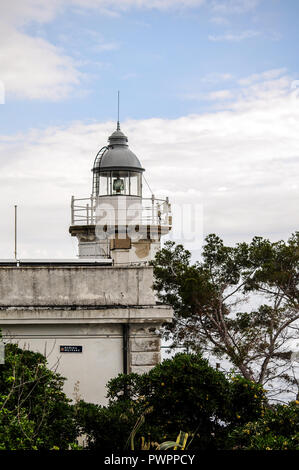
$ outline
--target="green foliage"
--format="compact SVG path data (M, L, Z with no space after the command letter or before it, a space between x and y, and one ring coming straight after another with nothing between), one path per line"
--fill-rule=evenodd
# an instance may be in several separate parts
M231 433L230 438L231 445L234 449L251 450L299 450L299 401L292 402L288 405L276 405L266 409L262 416L254 422L247 422L243 427L238 427Z
M70 443L74 442L77 434L73 408L62 390L64 379L58 374L47 368L46 358L41 354L26 350L21 350L14 344L6 344L5 349L5 364L0 365L0 450L31 449L35 450L57 448L63 450L68 448Z
M238 426L243 423L247 423L249 421L253 421L259 418L264 412L265 405L267 404L265 397L265 391L262 386L246 379L240 376L232 376L230 380L230 421L231 427Z
M223 373L209 366L208 361L197 354L177 354L174 358L165 360L147 373L142 375L132 374L119 376L108 383L109 403L107 407L97 407L93 405L85 405L81 407L80 422L83 431L89 435L89 449L121 450L132 441L129 436L137 443L144 437L147 442L158 443L167 440L176 441L178 429L183 429L190 437L190 449L225 448L227 435L232 426L260 417L263 408L264 398L261 387L240 377L228 380ZM126 396L123 395L126 387Z
M187 433L180 431L179 435L177 437L176 441L166 441L160 444L159 443L158 450L166 450L171 449L171 448L175 450L180 449L178 450L183 450L185 449L188 437L188 433Z
M142 426L145 422L145 416L153 411L153 407L148 407L150 408L145 408L141 415L137 420L130 434L127 444L127 446L130 441L130 450L135 450L135 438L137 433Z
M129 400L121 400L115 403L112 403L107 407L84 402L82 401L77 404L77 422L81 432L86 435L86 441L89 450L105 450L105 452L122 452L127 446L130 434L140 416L140 408L134 403Z
M173 347L183 345L189 350L207 352L229 360L245 378L261 384L270 382L279 375L288 382L288 387L292 382L291 369L289 364L291 341L294 329L298 328L299 314L299 232L295 232L287 242L281 241L274 243L260 237L254 237L251 243L240 243L233 247L225 246L221 239L213 234L206 237L201 261L191 265L191 255L189 251L171 241L166 242L164 248L158 252L153 263L155 279L154 286L160 300L174 308L174 321L164 326L164 338L172 340ZM250 303L251 295L260 294L261 303L256 309L252 309ZM246 304L248 311L243 311ZM242 305L241 312L238 305Z

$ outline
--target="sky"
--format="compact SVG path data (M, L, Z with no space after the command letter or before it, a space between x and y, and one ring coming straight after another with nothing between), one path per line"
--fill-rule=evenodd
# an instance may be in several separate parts
M14 254L14 204L18 205L18 253L20 258L72 258L77 256L77 240L69 235L71 197L89 197L91 190L91 168L96 154L116 127L117 113L117 92L120 91L120 118L122 131L128 136L130 147L146 169L145 176L155 196L168 196L173 205L173 230L170 238L185 245L198 259L204 236L214 232L228 244L251 240L256 235L275 241L288 238L298 227L299 112L298 29L299 4L297 0L50 0L1 0L0 9L0 258L12 258Z

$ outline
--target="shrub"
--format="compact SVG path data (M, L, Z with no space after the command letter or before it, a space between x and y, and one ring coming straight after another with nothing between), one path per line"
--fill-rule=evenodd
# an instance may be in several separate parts
M47 368L47 360L42 354L20 349L14 344L6 344L5 349L5 364L0 366L0 450L37 449L53 449L51 448L67 449L71 443L75 441L77 433L73 406L62 390L65 378Z
M235 448L247 450L299 450L299 402L295 401L287 405L277 405L266 408L262 416L255 421L249 422L243 426L235 429L230 436L231 442L231 446Z
M110 450L123 449L138 417L145 413L144 423L136 434L136 443L143 436L149 442L163 442L166 438L175 441L180 430L190 434L190 449L204 449L225 448L228 434L232 426L255 419L261 415L264 398L261 388L250 382L238 377L228 380L223 373L211 367L208 362L198 354L178 354L171 359L167 359L143 375L132 374L126 375L121 374L108 383L108 391L109 403L107 407L81 406L80 425L89 436L89 448L106 449L108 444Z

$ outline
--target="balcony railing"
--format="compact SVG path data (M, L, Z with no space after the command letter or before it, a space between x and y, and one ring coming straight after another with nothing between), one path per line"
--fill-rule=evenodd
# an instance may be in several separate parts
M121 203L121 207L116 209L118 215L112 220L122 220L120 221L128 220L127 224L134 223L143 225L171 227L172 223L171 208L168 198L164 199L157 199L153 196L150 198L139 198L135 200L135 205L130 199L127 208ZM100 222L99 212L101 211L101 202L104 200L100 197L94 197L77 199L73 195L71 203L71 225L95 225ZM107 205L107 198L105 202ZM112 209L115 208L111 205Z

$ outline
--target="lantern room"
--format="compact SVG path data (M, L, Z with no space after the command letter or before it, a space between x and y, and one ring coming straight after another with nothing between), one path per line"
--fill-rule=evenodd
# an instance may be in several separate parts
M93 189L92 193L93 197L110 196L125 196L142 197L142 174L144 170L141 165L139 160L135 154L128 147L128 140L121 130L118 124L116 129L109 138L109 144L101 149L96 156L93 168Z

